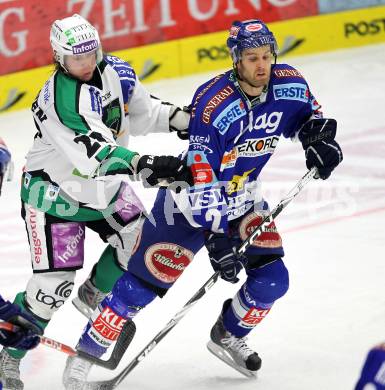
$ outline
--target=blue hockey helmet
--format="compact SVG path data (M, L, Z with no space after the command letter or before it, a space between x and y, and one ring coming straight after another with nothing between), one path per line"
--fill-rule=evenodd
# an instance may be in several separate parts
M237 63L240 59L242 51L246 49L259 47L261 46L270 45L272 54L276 57L278 49L278 45L274 36L265 23L257 19L250 19L252 20L241 21L234 21L229 31L229 37L227 40L227 45L230 51L233 63Z

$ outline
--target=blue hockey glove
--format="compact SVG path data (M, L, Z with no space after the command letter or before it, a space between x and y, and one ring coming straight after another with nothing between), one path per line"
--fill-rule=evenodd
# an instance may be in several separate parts
M4 301L0 298L0 319L16 325L18 329L16 332L0 329L0 342L4 347L8 347L26 350L34 348L39 344L40 340L38 336L43 334L43 330L32 316L22 311L18 305L10 303L9 301Z
M338 143L334 139L336 134L337 124L336 120L332 119L314 119L309 121L303 126L298 135L299 138L305 151L306 163L307 168L317 167L320 178L324 180L330 176L335 167L339 165L343 159L342 151Z
M220 233L215 233L209 232L205 241L205 245L208 251L211 264L214 270L219 272L222 279L232 283L236 283L240 280L236 277L243 267L242 258L236 254L236 248L231 239L227 235Z

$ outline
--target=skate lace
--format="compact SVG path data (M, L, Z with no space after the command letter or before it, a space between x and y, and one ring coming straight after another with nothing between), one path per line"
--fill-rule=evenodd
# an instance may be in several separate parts
M15 378L19 378L20 374L19 368L20 360L21 359L16 359L6 353L4 353L3 358L1 370L6 374L6 376Z
M245 360L252 354L255 352L247 346L246 342L247 338L246 337L242 338L238 338L232 335L230 337L224 338L221 341L226 347L232 351L237 353L238 354Z

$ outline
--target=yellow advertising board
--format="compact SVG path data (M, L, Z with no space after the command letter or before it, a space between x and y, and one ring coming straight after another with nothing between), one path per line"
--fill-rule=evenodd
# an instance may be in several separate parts
M385 6L356 10L270 23L269 26L276 36L282 56L311 54L312 53L377 43L385 42ZM217 33L213 33L124 50L114 53L132 64L138 76L145 82L226 68L231 67L231 63L226 47L227 30ZM0 77L0 112L15 110L29 107L45 81L53 70L52 65L40 68L6 75Z
M329 14L277 22L269 23L269 27L275 35L280 49L280 57L309 54L319 52L385 42L385 6ZM231 67L231 63L226 52L226 41L228 33L226 32L215 33L187 38L180 41L180 56L182 75Z

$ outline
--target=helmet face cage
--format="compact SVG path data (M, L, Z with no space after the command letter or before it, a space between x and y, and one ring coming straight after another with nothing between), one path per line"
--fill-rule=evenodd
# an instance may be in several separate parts
M273 34L263 22L259 20L249 20L244 22L235 21L232 25L230 31L230 35L227 41L227 45L229 49L234 64L240 61L242 52L246 49L269 45L272 53L276 58L278 50L278 46L275 38Z
M96 60L98 64L101 61L103 56L99 36L97 31L89 22L79 15L75 14L74 15L54 22L51 28L50 36L50 40L55 59L66 71L65 60L65 56L71 56L84 54L92 52L96 52Z

